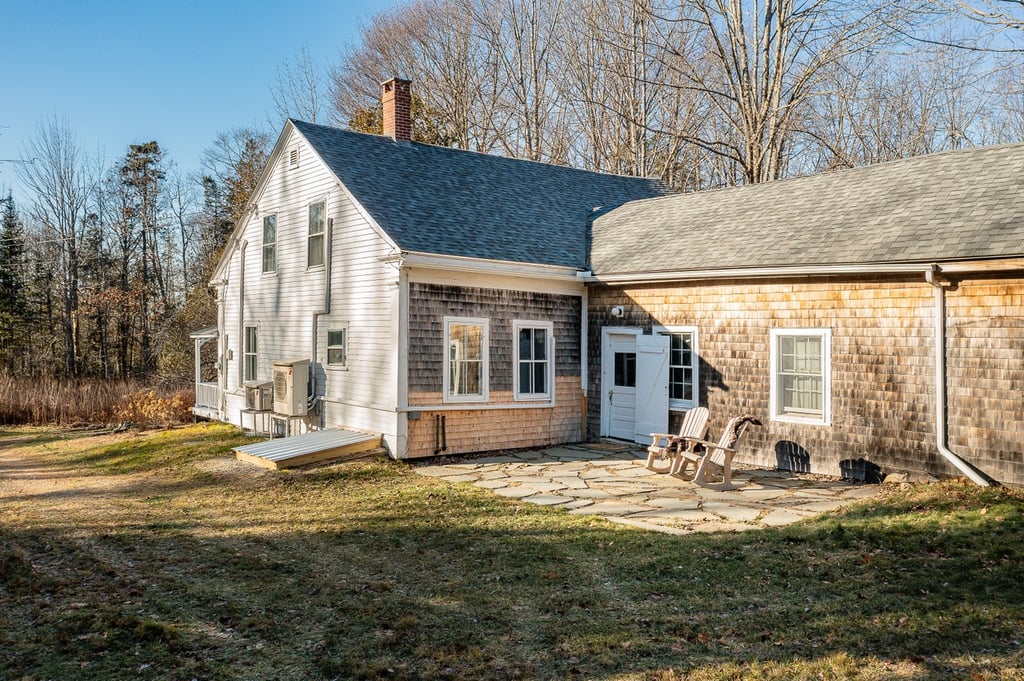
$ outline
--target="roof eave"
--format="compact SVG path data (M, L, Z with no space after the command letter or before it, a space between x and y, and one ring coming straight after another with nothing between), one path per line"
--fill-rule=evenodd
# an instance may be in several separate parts
M535 279L546 279L578 282L580 269L572 266L568 266L485 259L462 256L420 252L405 251L386 257L386 261L395 263L401 268L417 268L450 272L529 277Z
M767 266L648 272L601 273L584 276L583 280L588 283L607 284L654 284L659 283L735 279L753 279L858 275L880 275L937 272L948 274L1024 271L1024 257L1009 257L941 262L912 262Z

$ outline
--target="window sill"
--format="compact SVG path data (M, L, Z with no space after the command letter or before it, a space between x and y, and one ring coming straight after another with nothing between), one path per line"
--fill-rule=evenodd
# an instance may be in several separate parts
M806 417L787 415L772 414L770 421L798 425L825 427L831 427L831 421L822 418Z
M474 396L458 397L454 397L444 396L442 400L443 404L462 405L470 406L477 405L486 405L489 403L489 399L487 395L472 395Z
M554 401L551 396L547 395L538 396L526 395L515 395L513 398L514 402L521 402L534 404L538 406L554 406Z

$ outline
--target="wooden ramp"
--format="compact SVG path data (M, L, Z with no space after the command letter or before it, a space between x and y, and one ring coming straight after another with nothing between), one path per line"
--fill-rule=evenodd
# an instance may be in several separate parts
M382 436L343 429L325 429L300 435L249 444L234 448L238 460L273 469L292 468L338 460L348 457L354 457L381 447Z

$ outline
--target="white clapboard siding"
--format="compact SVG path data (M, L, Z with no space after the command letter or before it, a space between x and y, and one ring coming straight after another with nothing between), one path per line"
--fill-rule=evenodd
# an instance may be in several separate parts
M238 422L241 402L239 382L243 360L241 326L255 325L258 329L259 379L271 380L273 360L311 357L314 314L324 307L324 267L307 269L308 205L325 200L328 220L333 218L330 314L319 316L315 374L322 383L316 391L325 397L326 427L344 426L395 436L397 392L393 324L398 308L397 270L382 260L391 253L390 244L373 228L328 170L293 129L285 149L299 149L299 167L289 167L287 152L272 169L256 202L258 210L251 216L241 237L247 244L244 254L244 308L239 322L239 291L242 259L238 251L231 256L223 298L225 332L233 357L225 365L229 395L226 420ZM327 330L341 324L348 328L348 364L344 370L326 369ZM269 214L277 215L276 273L262 274L262 219Z

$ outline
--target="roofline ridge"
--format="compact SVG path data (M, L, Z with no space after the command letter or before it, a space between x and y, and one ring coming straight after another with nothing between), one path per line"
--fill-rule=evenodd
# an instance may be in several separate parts
M404 142L412 146L446 151L457 154L467 154L503 162L524 163L610 178L619 178L632 181L640 181L658 185L670 192L674 191L659 178L643 177L593 170L589 170L547 161L527 159L481 151L408 140ZM287 120L295 124L316 127L332 132L349 134L378 139L384 142L396 142L388 136L354 130L337 126L309 122L289 117Z

